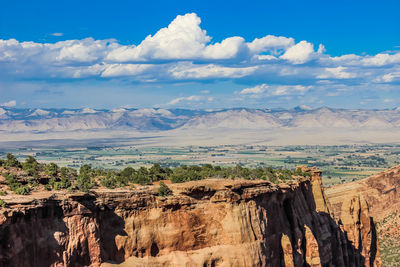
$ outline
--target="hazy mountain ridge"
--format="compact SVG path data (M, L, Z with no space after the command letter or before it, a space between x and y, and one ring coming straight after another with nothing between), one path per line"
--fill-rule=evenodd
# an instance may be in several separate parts
M240 108L209 110L169 109L156 108L144 109L134 109L122 108L110 110L85 108L81 109L19 109L2 107L0 111L0 131L7 132L49 132L87 130L130 129L140 131L163 131L177 129L209 129L214 128L237 129L274 129L283 127L290 128L339 128L346 129L369 128L395 128L400 127L400 109L373 110L359 109L335 109L324 107L316 109L309 109L298 107L291 109L256 109Z

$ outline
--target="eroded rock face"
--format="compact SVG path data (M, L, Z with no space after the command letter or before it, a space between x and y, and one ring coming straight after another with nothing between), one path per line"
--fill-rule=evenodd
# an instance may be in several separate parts
M400 229L400 220L398 215L400 212L400 165L399 165L365 179L328 188L326 192L331 205L334 216L342 218L343 226L348 225L344 230L351 235L357 235L357 230L358 226L363 227L362 232L368 231L368 217L372 216L375 221L369 223L377 223L377 229L383 249L381 252L383 263L388 266L395 266L400 259L400 252L398 252ZM368 215L363 213L359 216L353 211L358 209L359 206L364 211L368 211ZM363 250L366 244L361 244L358 241L354 243L357 248L360 244ZM370 229L375 232L375 226ZM375 242L372 239L371 244ZM366 222L366 226L362 225ZM357 217L361 218L355 220Z
M349 199L355 196L361 195L368 204L369 206L370 213L378 222L392 212L400 212L400 165L398 165L378 174L372 176L366 179L340 185L334 186L326 190L328 196L333 207L333 211L340 216L341 207L345 199Z
M332 217L328 207L316 208L314 197L316 190L323 194L322 188L311 188L317 182L307 179L300 179L288 184L275 185L265 181L217 180L206 180L170 186L174 194L166 198L157 197L152 189L130 192L99 192L89 195L73 194L64 196L59 195L41 200L10 204L9 208L0 209L0 266L91 266L110 265L104 262L121 264L121 266L319 266L379 266L379 257L369 249L377 245L373 233L372 219L364 211L366 205L356 201L351 203L350 214L342 220Z

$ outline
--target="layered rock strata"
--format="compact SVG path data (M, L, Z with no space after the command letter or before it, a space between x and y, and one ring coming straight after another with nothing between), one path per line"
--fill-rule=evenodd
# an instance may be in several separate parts
M97 191L90 194L57 194L40 198L26 197L13 202L9 200L8 207L0 209L0 266L95 266L117 264L124 266L348 266L380 266L379 256L376 252L377 245L373 221L368 214L368 208L361 199L352 201L349 209L342 211L342 218L332 217L325 198L314 198L315 193L325 196L315 179L320 179L319 173L314 173L313 179L298 178L289 183L276 185L265 181L223 180L212 179L171 185L173 195L166 197L158 197L154 187L141 188L130 191Z
M340 216L341 208L345 200L357 196L362 196L369 205L370 212L375 219L379 221L384 218L389 214L395 212L400 212L400 165L398 165L368 178L349 183L334 186L325 190L332 205L333 211L336 215Z
M343 224L348 225L347 228L353 230L347 230L351 235L352 231L358 228L356 224L346 222L346 218L352 220L352 218L348 216L355 207L363 206L362 209L367 206L369 211L369 216L372 216L377 226L378 235L381 242L381 255L384 266L398 266L400 259L400 165L399 165L365 179L332 187L325 190L332 207L332 211L335 217L342 218ZM375 227L371 227L371 231L375 231ZM360 244L356 241L355 246ZM365 221L368 216L364 216Z

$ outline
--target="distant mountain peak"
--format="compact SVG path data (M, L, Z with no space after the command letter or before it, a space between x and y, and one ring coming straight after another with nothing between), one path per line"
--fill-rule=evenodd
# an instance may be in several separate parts
M128 111L126 109L121 107L121 108L112 109L111 112L116 113L120 113Z
M35 109L34 112L31 113L30 116L46 116L50 114L50 112L43 109L37 108L39 109Z
M76 111L70 110L66 110L61 113L63 115L71 115L76 114Z
M173 129L229 129L236 130L288 128L295 129L342 129L355 130L363 128L374 129L400 129L400 109L372 110L362 110L336 109L324 107L315 109L305 106L300 106L293 109L277 109L273 110L242 108L203 110L149 108L139 109L131 109L121 108L110 110L97 110L89 108L84 108L80 110L66 109L32 109L0 108L0 131L9 132L47 132L56 131L63 132L83 130L102 130L129 129L141 131L161 131Z
M310 111L314 109L306 105L300 105L296 107L293 109L300 111Z
M83 108L80 112L80 113L85 114L93 114L98 112L97 110L90 108Z

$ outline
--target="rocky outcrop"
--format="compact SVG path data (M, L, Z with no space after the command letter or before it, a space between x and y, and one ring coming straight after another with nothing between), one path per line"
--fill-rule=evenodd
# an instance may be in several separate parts
M314 201L316 205L316 209L319 213L320 212L330 213L330 205L325 194L325 192L323 188L322 177L322 171L314 167L312 168L308 168L308 166L297 166L296 169L300 169L303 172L312 174L311 175L311 182L312 190L314 198Z
M340 220L340 224L342 231L346 234L348 239L351 240L354 250L358 252L354 255L359 257L363 255L365 260L365 266L373 266L374 262L370 262L370 258L376 259L379 254L377 246L377 238L374 223L372 219L369 215L369 211L367 203L362 196L355 196L344 201L342 208ZM360 259L355 259L356 263ZM369 257L365 255L371 255Z
M341 219L344 231L350 236L358 235L358 232L375 232L375 227L368 228L368 218L371 216L375 219L369 222L371 224L377 223L376 230L380 239L382 249L381 254L384 266L397 266L400 259L400 253L398 248L400 247L400 186L400 165L399 165L365 179L349 183L334 186L325 190L331 205L334 216ZM354 245L359 251L364 249L367 244L355 240ZM362 210L366 213L356 214L358 209ZM376 241L372 240L367 242L373 243ZM378 248L376 254L380 253ZM375 252L372 249L370 253Z
M174 195L159 198L154 187L138 188L133 191L97 191L90 194L57 194L40 198L28 197L8 202L8 206L0 210L0 266L94 266L118 264L122 266L345 266L379 266L379 255L373 252L377 245L373 224L361 199L350 202L349 215L342 218L333 218L327 205L324 209L314 195L318 189L323 196L322 188L311 187L318 182L311 179L299 178L291 182L277 185L264 181L226 180L213 179L170 185Z
M378 221L384 218L391 213L400 211L400 165L399 165L365 179L344 184L334 186L325 190L332 205L333 212L340 217L341 207L345 199L349 199L355 196L361 195L368 204L369 206L370 214Z

